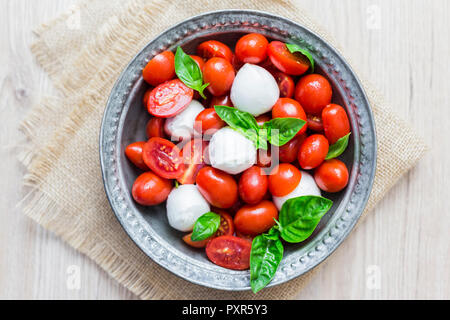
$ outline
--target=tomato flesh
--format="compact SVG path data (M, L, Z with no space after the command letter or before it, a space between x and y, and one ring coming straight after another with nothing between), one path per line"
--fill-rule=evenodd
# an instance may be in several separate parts
M228 235L232 236L234 233L234 227L233 218L228 213L223 210L218 209L214 209L216 213L220 214L221 218L220 225L215 235L215 237L223 236Z
M273 74L275 79L277 82L280 92L280 97L292 98L294 94L295 86L295 85L294 81L292 77L282 72L276 72Z
M287 74L292 75L301 75L307 71L310 66L310 62L304 55L291 53L287 48L285 43L278 41L272 41L268 46L268 54L271 61L274 66L279 70Z
M194 184L198 173L205 165L204 156L208 143L205 141L197 139L193 139L186 144L182 149L181 154L185 168L184 169L182 176L177 179L181 184Z
M324 131L324 128L321 116L307 114L307 121L308 129L315 132L319 132L319 133Z
M147 141L143 149L143 158L146 165L155 173L161 177L167 179L176 179L182 176L184 170L184 166L180 151L178 147L170 141L157 137L153 137Z
M245 270L249 268L251 246L251 242L247 240L233 236L222 236L213 239L206 245L206 253L211 262L217 265L228 269L237 270Z
M149 97L147 107L149 113L155 116L163 118L172 117L181 112L189 105L193 98L193 89L187 87L184 83L177 79L161 84L153 89Z

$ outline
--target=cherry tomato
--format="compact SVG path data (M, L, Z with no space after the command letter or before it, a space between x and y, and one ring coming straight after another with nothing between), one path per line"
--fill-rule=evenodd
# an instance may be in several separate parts
M227 125L226 124L217 114L214 108L207 108L199 113L196 118L195 121L197 122L201 122L201 130L203 134L209 134L211 135L223 127Z
M239 60L236 56L237 55L233 55L232 62L232 64L236 72L239 71L239 70L245 63Z
M258 125L258 126L262 126L265 122L272 120L271 119L270 113L266 113L261 115L257 117L256 116L256 121Z
M257 164L259 167L263 167L266 168L271 166L272 160L270 148L269 150L258 149L257 160Z
M191 239L192 233L190 233L182 237L183 241L190 246L196 248L202 248L206 247L207 243L212 239L210 238L208 238L204 240L198 241L194 241Z
M308 129L309 129L315 132L323 132L324 130L323 122L321 116L307 114L307 121Z
M302 176L300 170L291 164L286 163L282 163L275 167L272 171L269 176L269 189L272 195L279 197L287 195L291 192L297 187L300 182Z
M153 137L159 137L163 138L165 136L164 131L164 126L165 120L164 118L152 117L148 122L146 128L146 132L148 139L149 139Z
M245 63L249 63L256 64L260 63L266 59L267 55L267 51L268 41L265 36L256 33L252 33L244 36L240 38L236 44L235 51L236 57L241 61Z
M278 219L278 212L276 206L270 201L264 200L259 203L252 205L246 205L239 210L234 218L235 228L241 233L249 235L257 235L267 231L272 227L275 223L274 219Z
M349 176L348 170L345 164L341 161L337 159L332 159L324 161L315 171L314 178L319 188L326 192L335 193L333 192L338 192L345 188L348 184Z
M168 179L175 179L181 177L184 170L184 166L180 151L178 147L170 141L157 137L153 137L147 141L143 149L143 158L146 165L155 173L161 177Z
M205 83L209 83L209 86L207 88L210 93L215 96L222 96L228 93L230 90L235 77L235 72L233 67L230 62L223 58L214 57L208 60L205 64L203 68L203 78Z
M201 193L210 204L216 207L224 209L232 207L238 198L238 187L236 182L230 174L211 167L205 167L200 170L196 179L196 183Z
M301 168L308 170L315 168L321 164L324 161L329 149L329 143L327 139L323 135L319 134L315 134L306 138L300 147L298 155L298 160Z
M150 206L157 205L167 200L167 198L172 189L172 185L171 181L160 177L152 172L145 172L138 177L135 181L132 188L132 195L135 201L140 204L146 206Z
M177 79L161 84L152 90L151 94L150 94L147 106L149 113L155 116L165 118L172 117L181 112L187 107L192 100L193 96L193 89L187 87L184 83Z
M267 192L268 188L268 179L261 168L256 166L252 166L252 167L248 169L241 175L238 186L240 198L244 201L249 204L256 204L260 202L264 197Z
M301 145L306 138L306 133L305 133L298 136L296 136L288 142L279 148L279 158L280 162L287 163L291 163L297 160L299 150Z
M131 144L126 147L125 152L126 155L129 160L137 167L142 170L147 171L149 170L148 166L144 163L143 158L143 148L145 144L144 140L139 142L136 142Z
M350 132L350 123L344 108L336 104L329 104L323 109L322 114L325 135L331 144L335 143Z
M202 57L206 59L209 59L214 57L218 57L226 59L227 61L231 63L233 58L233 54L230 48L226 45L218 41L214 40L210 40L200 44L197 48L197 54Z
M310 68L310 63L306 56L298 53L291 53L286 47L285 43L278 41L272 41L268 46L268 54L271 61L276 68L285 73L291 75L300 75L306 72Z
M225 95L223 96L213 96L210 101L209 105L212 109L215 106L225 106L234 107L229 95Z
M233 219L228 213L223 210L217 209L216 208L214 212L220 214L221 218L220 224L218 229L215 235L215 237L224 236L228 236L226 235L232 236L234 233L234 226Z
M282 72L276 72L273 74L276 81L277 81L280 92L280 97L292 98L294 95L295 85L294 81L292 77Z
M306 113L314 115L321 115L323 108L331 102L332 94L332 89L330 84L326 78L318 74L310 74L301 78L298 82L295 89L295 99L301 104L304 109Z
M146 82L153 86L156 86L166 81L173 79L175 76L174 58L174 54L170 51L164 51L151 59L143 70L143 77Z
M154 88L149 88L149 90L148 88L144 94L142 101L143 101L143 105L147 108L149 98L151 93L153 89Z
M248 241L252 242L255 236L244 234L238 231L236 231L236 236L240 238L242 238Z
M204 156L208 143L205 141L198 139L193 139L188 142L182 149L181 154L183 160L184 166L184 170L182 176L177 179L179 183L184 184L194 184L198 173L204 166L205 168Z
M202 70L205 63L204 59L202 57L194 55L190 55L191 58L196 62L200 69L201 70Z
M296 100L289 98L279 98L273 107L272 112L272 118L287 118L287 117L300 119L306 121L306 114L301 105ZM307 128L306 122L297 134L298 136L306 132Z
M212 239L207 245L206 250L206 254L210 260L215 264L228 269L239 270L245 270L249 268L251 246L251 242L247 240L233 236L223 236Z

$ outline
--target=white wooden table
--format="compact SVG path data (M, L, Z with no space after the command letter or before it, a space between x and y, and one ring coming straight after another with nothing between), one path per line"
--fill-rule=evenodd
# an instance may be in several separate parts
M342 46L359 71L370 79L398 109L398 113L412 124L433 148L416 168L404 177L333 256L298 298L305 299L381 299L450 298L450 124L450 57L450 2L446 0L341 0L301 1L303 6L329 30ZM36 64L28 48L33 36L30 29L68 9L76 0L0 0L0 171L0 298L49 299L136 299L134 295L124 289L91 261L24 216L16 206L25 194L20 183L24 170L16 159L17 143L25 143L17 130L18 124L30 107L31 101L51 89L51 84ZM79 290L69 290L67 286L67 270L71 265L79 266L81 273L81 286Z

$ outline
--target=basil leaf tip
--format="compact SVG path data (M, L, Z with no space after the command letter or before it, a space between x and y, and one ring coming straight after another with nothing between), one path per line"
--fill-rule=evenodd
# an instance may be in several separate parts
M325 160L329 160L337 157L341 155L346 149L348 145L350 134L352 133L348 133L348 134L342 137L334 144L329 147L329 150Z
M217 214L213 212L208 212L199 217L195 223L191 237L191 241L201 241L206 239L210 237L215 234L218 229L220 225L221 217Z
M306 49L299 46L300 45L292 44L286 44L287 49L292 53L298 52L302 54L307 57L310 63L311 67L311 71L313 74L315 66L314 64L314 60L311 53Z
M199 92L200 95L204 98L206 98L203 91L210 84L203 84L203 76L199 66L194 59L192 59L189 55L185 53L181 47L177 47L175 58L175 72L178 77L186 86Z

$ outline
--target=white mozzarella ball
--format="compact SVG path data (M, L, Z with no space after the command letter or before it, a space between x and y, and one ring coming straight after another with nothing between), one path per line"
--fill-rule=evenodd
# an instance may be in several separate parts
M177 188L174 188L169 195L166 204L168 221L171 227L180 231L187 232L192 231L195 223L198 218L204 214L210 211L210 205L203 197L195 185L190 185L181 185Z
M173 140L190 140L194 133L194 126L195 120L197 116L204 108L202 104L196 100L192 100L186 109L177 115L171 118L168 118L165 123L165 130L168 136Z
M248 112L254 116L258 116L271 110L273 106L279 98L279 88L277 83L273 76L265 69L259 66L247 63L239 70L232 85L230 97L235 107L240 110Z
M308 173L304 171L301 171L302 176L300 182L296 188L292 192L287 195L280 197L273 196L273 201L277 208L281 210L282 205L288 200L292 198L311 195L316 196L321 196L320 190L316 184L314 178Z
M252 141L251 141L239 133L229 127L226 127L219 130L213 135L209 145L209 154L210 162L213 167L231 174L237 174L246 170L256 163L257 155L257 151Z

